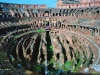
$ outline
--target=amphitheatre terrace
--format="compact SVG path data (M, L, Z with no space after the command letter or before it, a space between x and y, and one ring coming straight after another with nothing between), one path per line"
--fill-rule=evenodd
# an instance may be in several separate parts
M64 0L58 0L56 8L49 8L45 5L41 4L40 5L30 4L20 4L8 3L0 2L0 75L82 75L80 74L85 75L87 74L92 75L100 75L100 1L98 0L92 1L88 0L88 2L85 1L87 0L81 0L80 2L68 4L63 4L62 1Z

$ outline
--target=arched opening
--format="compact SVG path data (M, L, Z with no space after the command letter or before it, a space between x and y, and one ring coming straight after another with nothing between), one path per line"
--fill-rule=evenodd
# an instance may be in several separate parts
M55 16L55 13L53 13L53 16Z
M36 17L38 17L38 15L39 14L35 13Z
M56 13L56 16L58 16L58 13Z
M32 13L32 16L35 17L34 13Z
M96 11L97 16L99 13L99 11Z
M19 14L15 13L15 17L18 17L18 15Z
M45 11L45 16L49 16L49 11Z
M29 15L30 18L31 16L29 10L27 8L27 12Z
M59 13L59 16L61 16L61 13Z
M62 22L58 21L58 26L61 27L61 23Z

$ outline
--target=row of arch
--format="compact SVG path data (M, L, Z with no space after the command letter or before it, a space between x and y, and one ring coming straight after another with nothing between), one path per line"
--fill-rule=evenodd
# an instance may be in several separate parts
M62 9L56 12L53 12L53 10L44 10L44 11L33 9L29 10L29 9L24 10L26 9L14 9L0 8L1 13L0 14L0 18L10 18L15 17L19 18L26 17L39 17L52 16L78 16L76 17L83 16L87 16L87 14L92 15L96 15L100 14L99 8L100 9L99 7L95 7L97 8L90 8L80 9L82 8L76 9L63 9L65 10Z

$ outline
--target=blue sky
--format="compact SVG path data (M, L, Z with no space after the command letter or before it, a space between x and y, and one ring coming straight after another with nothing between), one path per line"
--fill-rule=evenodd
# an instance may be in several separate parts
M57 0L0 0L0 2L15 3L20 4L45 4L49 7L56 7L56 4Z

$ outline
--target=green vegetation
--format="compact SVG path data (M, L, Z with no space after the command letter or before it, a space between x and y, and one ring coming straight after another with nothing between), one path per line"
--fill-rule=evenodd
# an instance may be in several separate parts
M75 68L73 68L74 64L74 60L69 60L71 61L66 61L66 63L61 66L60 64L62 63L57 63L56 61L56 69L62 70L66 72L70 70L73 72L75 71Z
M53 57L49 62L49 64L56 62L55 61Z
M6 59L6 53L5 53L2 51L0 51L0 59Z
M37 64L36 63L33 67L33 72L40 72L41 70L41 66Z
M53 46L52 45L48 47L50 48L48 50L54 51L53 50Z
M45 32L45 30L43 29L38 29L40 30L36 30L36 32L41 33Z
M43 60L42 65L45 65L45 61L44 62Z
M81 58L80 60L75 68L76 72L77 71L79 70L82 63L82 62Z
M73 69L74 61L73 60L69 60L71 61L68 61L65 63L65 67L69 69L67 70L72 70Z
M12 43L13 42L17 39L23 36L31 33L35 31L29 31L31 32L27 32L13 37Z

